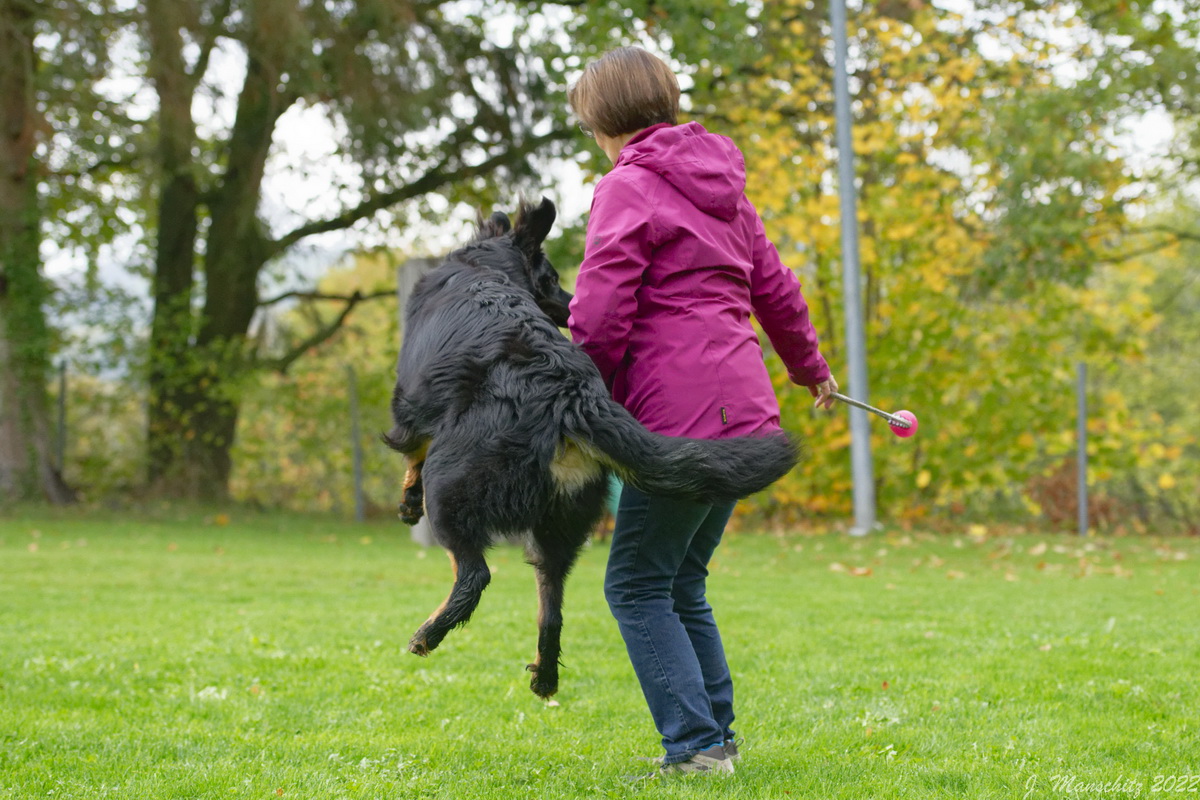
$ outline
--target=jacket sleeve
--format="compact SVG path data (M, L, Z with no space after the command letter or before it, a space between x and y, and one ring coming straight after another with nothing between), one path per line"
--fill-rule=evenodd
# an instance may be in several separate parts
M767 238L761 218L755 213L751 278L751 302L753 312L788 369L789 378L798 385L809 386L818 384L830 378L830 370L820 351L816 332L810 320L808 306L801 292L801 286L795 274L783 264L773 243Z
M653 253L653 232L652 209L644 192L615 173L611 173L597 184L587 227L584 258L577 278L575 295L570 304L569 330L573 340L591 357L611 390L613 378L627 351L632 322L637 310L637 293Z

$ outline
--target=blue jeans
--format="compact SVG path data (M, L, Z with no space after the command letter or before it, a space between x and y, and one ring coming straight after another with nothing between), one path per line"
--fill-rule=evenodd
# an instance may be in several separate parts
M685 761L700 750L733 737L733 686L720 635L705 594L708 563L721 538L735 503L708 505L680 499L650 496L626 485L620 499L605 580L605 595L618 626L665 750L664 764Z

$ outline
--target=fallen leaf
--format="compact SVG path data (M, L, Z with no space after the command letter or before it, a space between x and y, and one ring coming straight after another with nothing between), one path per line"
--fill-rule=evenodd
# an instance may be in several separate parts
M889 689L889 682L885 680L885 681L882 682L882 689L885 690Z
M1040 646L1039 649L1040 651L1047 652L1052 649L1052 644L1047 643Z
M1035 556L1039 556L1045 553L1048 547L1044 541L1035 545L1028 550L1028 554Z
M863 577L870 576L872 573L872 569L868 567L854 567L850 569L850 574L854 576Z
M842 564L838 562L834 562L829 565L829 570L833 572L846 572L847 568Z
M965 573L958 571L954 570L950 570L946 572L946 577L953 580L956 579L961 579L965 577Z

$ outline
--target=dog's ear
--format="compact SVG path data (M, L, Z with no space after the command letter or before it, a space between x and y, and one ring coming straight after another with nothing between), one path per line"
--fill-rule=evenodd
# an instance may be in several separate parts
M473 241L479 242L506 234L510 231L512 227L508 216L502 212L496 211L489 217L485 219L481 211L477 215L477 229Z
M525 201L521 203L517 220L513 233L515 243L531 262L535 261L543 243L550 231L556 217L555 205L547 198L543 197L539 205L533 206Z

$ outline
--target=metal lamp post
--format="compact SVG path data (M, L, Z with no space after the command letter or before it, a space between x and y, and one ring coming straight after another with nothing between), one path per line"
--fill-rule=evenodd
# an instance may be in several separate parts
M843 268L845 323L850 386L856 398L865 403L869 398L866 363L866 350L859 285L860 266L851 113L847 72L848 50L845 0L830 0L832 29L835 51L834 82ZM855 523L851 530L852 535L865 536L874 527L876 518L874 482L867 412L852 405L849 409Z

